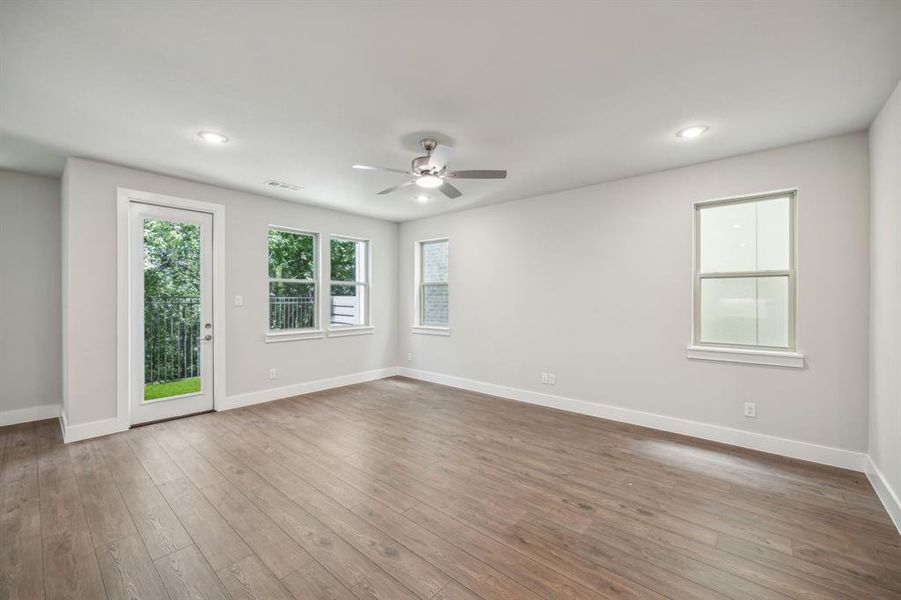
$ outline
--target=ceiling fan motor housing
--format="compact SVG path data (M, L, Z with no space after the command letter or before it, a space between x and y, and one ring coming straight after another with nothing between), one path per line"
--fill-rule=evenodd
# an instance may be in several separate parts
M427 155L413 159L412 163L412 172L420 174L438 174L438 171L429 166L429 163L432 152L439 146L438 141L432 138L425 138L420 141L421 146L427 153Z
M423 174L426 173L430 173L431 171L429 164L430 156L422 156L414 159L411 163L411 170L415 173Z

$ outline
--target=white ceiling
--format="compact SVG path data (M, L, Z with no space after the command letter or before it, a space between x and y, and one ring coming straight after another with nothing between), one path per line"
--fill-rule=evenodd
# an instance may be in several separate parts
M499 202L866 128L901 75L901 2L394 2L55 2L2 0L0 19L0 167L59 174L65 155L88 157L393 220L405 220L475 205ZM382 198L374 193L402 180L403 176L350 170L354 162L407 168L424 132L457 149L452 169L509 169L507 181L460 181L461 199L451 201L438 194L424 206L412 200L415 188ZM710 133L691 143L674 138L674 131L693 122L711 125ZM232 140L223 146L206 146L195 137L201 128L225 132ZM270 177L305 186L300 193L271 192L261 184Z

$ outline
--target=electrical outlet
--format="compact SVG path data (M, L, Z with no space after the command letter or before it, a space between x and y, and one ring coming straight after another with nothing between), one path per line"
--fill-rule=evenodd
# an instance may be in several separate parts
M544 384L548 384L549 380L549 378L548 373L541 373L541 383Z
M268 375L270 380L276 379L277 377L277 371L275 368L271 368Z
M234 299L234 305L237 306L242 306L244 305L243 296L239 295L236 295Z
M413 360L413 355L412 353L408 353L407 356L407 360L408 362L412 362Z
M555 374L551 373L549 373L548 376L548 382L546 382L550 385L555 385Z
M756 418L756 402L744 402L744 416L750 418Z

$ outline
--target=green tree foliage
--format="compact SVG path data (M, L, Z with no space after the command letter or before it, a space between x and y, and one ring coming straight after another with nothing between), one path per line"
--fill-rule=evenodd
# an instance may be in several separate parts
M144 276L145 298L160 299L178 297L198 297L200 293L200 232L199 225L147 219L144 224Z
M276 279L313 280L315 271L314 264L315 257L314 236L277 230L269 230L269 278ZM330 244L331 276L332 281L356 281L356 253L357 241L332 239ZM314 286L282 282L272 282L270 286L270 296L280 297L312 296ZM332 291L333 295L355 295L354 286L334 286Z
M350 240L331 239L331 279L335 281L356 281L356 248L357 242Z
M294 280L313 280L315 276L315 254L314 235L304 234L270 229L268 237L269 257L269 277L273 279ZM270 303L270 329L292 329L313 327L315 321L314 306L315 285L311 283L302 283L287 281L270 281L269 287Z
M277 230L269 230L269 278L281 279L310 280L314 279L314 263L315 257L314 236Z
M178 380L188 377L196 377L199 357L197 338L200 326L199 298L200 294L200 226L193 224L147 219L144 223L144 281L145 383ZM145 389L145 400L153 398L153 393L148 397Z
M346 240L332 239L330 248L331 258L331 277L332 281L357 281L356 266L356 256L357 242L350 240ZM353 286L341 286L333 285L330 293L334 296L351 296L355 295L355 290Z
M270 230L268 238L269 244L269 277L275 279L313 280L315 271L315 259L314 236L277 230ZM312 298L314 288L313 284L305 284L282 282L270 282L270 297L289 298Z

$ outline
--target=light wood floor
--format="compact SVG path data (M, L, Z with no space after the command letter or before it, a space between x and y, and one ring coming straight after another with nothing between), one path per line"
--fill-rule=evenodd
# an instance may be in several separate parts
M0 428L0 598L241 598L270 599L357 598L463 600L469 599L730 598L901 598L901 539L862 475L399 378L392 379L140 428L101 439L62 445L57 423L50 421Z

